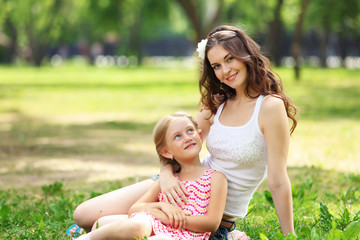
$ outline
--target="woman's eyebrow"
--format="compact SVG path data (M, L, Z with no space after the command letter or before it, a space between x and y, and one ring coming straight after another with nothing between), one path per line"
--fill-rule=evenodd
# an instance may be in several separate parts
M226 55L225 55L223 59L225 60L229 55L232 55L229 53ZM212 63L211 66L218 64L216 63Z

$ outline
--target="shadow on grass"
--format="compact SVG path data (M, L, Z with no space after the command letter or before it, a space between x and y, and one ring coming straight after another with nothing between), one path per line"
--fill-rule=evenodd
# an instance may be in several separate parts
M52 124L39 119L32 118L17 113L16 120L12 122L8 129L0 131L1 137L0 144L0 148L2 155L12 155L17 156L25 154L36 155L40 157L46 157L59 154L63 156L70 155L79 155L83 154L87 155L96 153L103 154L107 152L109 154L126 154L126 149L121 147L122 144L126 144L130 142L150 140L149 144L152 144L151 135L155 123L147 123L123 121L110 121L98 122L87 124L70 124L66 125L60 124Z

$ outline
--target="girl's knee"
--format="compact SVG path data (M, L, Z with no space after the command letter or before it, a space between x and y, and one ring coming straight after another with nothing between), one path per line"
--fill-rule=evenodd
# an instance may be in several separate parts
M131 232L135 235L134 236L136 239L145 237L146 236L150 236L151 232L149 233L148 225L143 222L132 222L131 226L130 227L131 230L129 231Z
M147 233L147 231L146 227L143 223L131 221L124 221L116 222L108 226L111 228L109 235L111 235L113 239L141 239L146 236L148 236L152 233Z

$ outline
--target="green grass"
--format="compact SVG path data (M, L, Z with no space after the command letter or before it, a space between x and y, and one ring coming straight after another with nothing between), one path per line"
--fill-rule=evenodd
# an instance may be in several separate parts
M148 177L157 172L159 166L151 138L152 127L159 118L175 111L186 111L192 114L197 113L199 97L197 81L198 71L192 70L156 69L152 68L104 69L89 67L68 67L55 68L45 67L40 69L30 68L0 67L0 232L0 239L63 239L65 230L72 222L72 212L79 203L89 198ZM295 226L298 239L337 239L359 229L360 193L360 152L358 146L360 138L360 70L332 69L304 69L301 82L294 82L292 69L276 69L283 81L287 93L300 110L299 124L291 139L288 166L288 171L292 182ZM294 239L282 236L274 208L265 181L254 195L248 216L242 220L238 220L238 227L254 239ZM358 231L357 236L348 239L360 239Z

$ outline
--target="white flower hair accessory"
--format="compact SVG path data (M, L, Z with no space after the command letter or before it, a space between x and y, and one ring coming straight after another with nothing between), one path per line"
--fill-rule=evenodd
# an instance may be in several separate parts
M203 60L205 59L205 50L208 40L209 39L202 39L197 45L197 49L196 51L198 52L198 56Z

